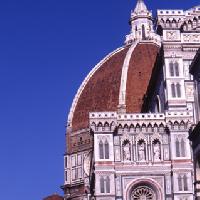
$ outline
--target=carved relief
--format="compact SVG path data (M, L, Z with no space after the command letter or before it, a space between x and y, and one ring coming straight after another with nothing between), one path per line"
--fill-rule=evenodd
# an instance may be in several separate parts
M90 152L84 155L84 171L87 176L89 176L90 172L91 157L91 152Z
M175 41L176 40L180 40L179 33L180 32L174 31L166 31L166 40L170 40Z
M186 96L188 101L194 101L194 88L193 84L189 83L187 84L186 85Z
M182 40L184 40L181 42L190 43L200 43L200 34L198 33L186 33L188 34L184 33L182 36Z

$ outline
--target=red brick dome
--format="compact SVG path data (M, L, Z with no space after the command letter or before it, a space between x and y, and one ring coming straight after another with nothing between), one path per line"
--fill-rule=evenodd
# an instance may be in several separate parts
M149 42L143 43L137 43L133 48L133 45L122 47L118 49L110 54L104 59L91 71L82 84L73 102L69 116L68 123L72 130L73 131L82 130L80 129L88 128L89 124L89 112L101 112L118 111L121 104L124 104L127 113L137 113L141 112L143 102L143 98L146 93L152 74L160 49L160 47L154 43Z
M53 195L52 195L43 199L44 200L64 200L64 198L56 194L55 194Z

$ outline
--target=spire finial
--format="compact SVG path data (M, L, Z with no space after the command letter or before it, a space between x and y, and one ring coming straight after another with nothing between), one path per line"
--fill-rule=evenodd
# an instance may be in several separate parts
M143 0L137 0L137 2L136 6L134 10L134 12L138 14L143 13L149 12L148 11L147 6L145 4Z

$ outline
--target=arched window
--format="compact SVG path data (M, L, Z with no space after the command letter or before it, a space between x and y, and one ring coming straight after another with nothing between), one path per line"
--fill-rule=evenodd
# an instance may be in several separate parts
M105 159L109 159L109 144L107 140L106 139L105 146Z
M110 179L107 175L106 182L106 193L110 193Z
M143 24L142 27L142 39L145 40L146 38L145 30L145 26Z
M100 180L100 190L102 194L109 193L110 193L110 180L109 176L105 177L101 177Z
M177 137L176 142L176 157L180 157L180 152L179 141Z
M99 155L100 159L104 159L104 151L103 142L101 140L99 143Z
M180 75L179 70L179 66L178 62L175 62L175 63L171 61L169 64L169 68L170 76L174 77L175 76L179 77L178 76Z
M176 97L175 84L173 82L171 85L171 93L173 98Z
M174 67L173 62L170 62L169 67L170 72L170 76L174 76Z
M181 139L181 156L184 157L185 157L185 143L184 139Z
M178 185L179 191L180 191L184 190L182 188L182 178L180 174L178 177Z
M100 189L101 193L105 193L104 181L104 177L101 177L100 180Z
M188 189L187 176L185 174L183 177L184 189L184 191L188 191Z
M176 84L177 93L177 97L179 97L180 99L181 95L181 87L179 83Z
M175 62L174 67L175 71L175 75L178 76L179 76L179 66L178 62Z

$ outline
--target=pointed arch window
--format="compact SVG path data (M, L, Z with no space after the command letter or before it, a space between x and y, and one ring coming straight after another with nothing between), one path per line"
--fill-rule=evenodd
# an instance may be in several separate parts
M184 138L183 137L180 141L177 137L176 142L176 157L186 157L186 149L185 148L186 146Z
M183 138L181 140L181 156L184 157L185 157L185 142Z
M180 76L179 68L179 64L176 60L176 62L172 62L172 60L169 64L169 70L170 76L175 77L175 76L178 77Z
M106 193L110 193L110 179L107 175L106 182Z
M180 157L180 154L179 141L177 137L176 142L176 157Z
M100 159L104 159L104 147L102 146L104 146L102 141L100 141L99 144L99 155Z
M102 194L106 194L110 193L110 177L109 176L103 177L103 175L100 179L100 191Z
M178 76L179 76L179 66L178 62L175 62L174 67L175 71L175 75Z
M181 98L182 94L181 93L181 87L180 83L175 83L177 84L173 83L171 85L171 94L172 98Z
M182 178L180 174L178 177L178 185L179 191L182 191Z
M179 83L177 83L176 86L177 93L177 97L180 98L181 96L181 87Z
M142 27L142 39L145 40L146 38L145 30L145 26L143 24Z
M170 72L170 76L174 76L174 66L173 62L170 62L169 67Z
M107 140L106 140L104 145L105 147L105 159L109 159L109 144Z
M188 180L187 182L188 179L186 174L179 174L178 177L178 187L179 191L188 191L189 187L188 189Z
M100 180L100 189L101 193L105 193L104 181L104 177L101 177Z
M172 97L175 98L176 97L175 84L173 82L171 85L171 89Z
M184 191L188 191L188 186L186 173L183 177Z
M109 143L107 140L104 142L101 140L100 139L99 146L99 158L102 159L109 159L110 158L110 154Z

